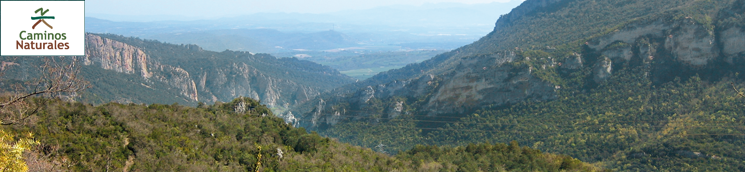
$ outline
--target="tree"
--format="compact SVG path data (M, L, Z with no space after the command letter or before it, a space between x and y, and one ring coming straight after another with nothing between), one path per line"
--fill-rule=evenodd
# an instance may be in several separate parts
M731 83L731 85L733 89L737 94L739 97L745 97L745 94L744 94L738 90L736 86L735 87L734 83Z
M74 59L66 65L64 58L58 61L53 58L48 58L44 60L44 65L40 66L39 70L41 74L39 78L20 84L13 85L14 91L9 93L5 96L0 97L0 125L10 125L17 124L21 125L38 110L37 106L26 99L36 96L40 96L64 98L70 98L75 97L78 92L89 87L90 84L79 76L79 67Z
M63 58L58 61L53 58L48 58L44 60L44 65L39 67L40 74L39 78L20 84L15 84L12 92L7 92L0 96L0 125L23 125L27 123L27 119L32 116L39 110L39 106L28 99L37 96L56 97L75 96L77 92L89 87L89 82L86 81L79 77L79 67L74 59L67 64ZM0 171L28 171L29 168L24 159L23 153L40 143L34 140L32 133L19 134L8 132L0 129ZM53 170L54 166L47 168L34 168L46 171ZM44 159L36 159L38 161L53 161ZM44 163L35 163L38 164L46 164ZM0 76L3 76L1 72Z
M23 156L23 152L29 149L33 146L39 144L39 142L32 139L33 136L29 133L25 137L23 136L17 141L15 141L14 134L10 133L0 130L0 171L27 171L28 167L25 162Z

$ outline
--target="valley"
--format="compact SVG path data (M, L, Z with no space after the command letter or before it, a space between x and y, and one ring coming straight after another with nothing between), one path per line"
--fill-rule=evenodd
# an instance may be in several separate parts
M402 67L408 64L420 62L440 53L446 52L471 42L478 38L472 35L448 36L426 35L420 35L404 32L380 32L360 33L356 32L346 33L330 30L309 33L297 32L285 32L274 29L243 29L237 28L226 30L216 29L207 31L197 30L187 30L167 31L167 29L146 30L132 29L125 29L113 32L128 35L137 35L147 39L153 39L175 44L195 44L206 50L215 51L246 51L254 53L265 53L280 58L296 58L322 64L341 71L351 77L362 80L381 72ZM97 25L124 25L129 23L107 21L90 17L89 30L100 32L107 32L110 27L100 28ZM147 23L137 23L143 25L147 26Z

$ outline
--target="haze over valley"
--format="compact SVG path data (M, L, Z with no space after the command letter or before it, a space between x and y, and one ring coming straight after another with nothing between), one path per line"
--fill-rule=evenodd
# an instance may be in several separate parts
M392 5L360 10L346 10L316 14L302 13L275 13L264 12L212 19L185 21L183 17L174 17L164 21L153 21L148 17L139 17L135 15L122 15L90 14L86 21L86 31L96 33L110 33L178 44L195 44L207 50L218 51L230 50L272 54L277 57L295 57L329 66L358 79L365 79L385 70L399 68L411 63L420 62L440 53L457 48L475 41L492 30L494 21L501 15L505 14L515 6L519 5L520 1L496 2L482 4L430 3L419 5ZM365 56L370 58L365 65L349 65L350 58L361 58ZM389 58L404 55L403 60Z

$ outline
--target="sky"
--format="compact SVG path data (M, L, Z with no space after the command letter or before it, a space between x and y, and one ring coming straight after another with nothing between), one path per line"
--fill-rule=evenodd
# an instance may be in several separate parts
M367 9L384 6L399 5L422 5L428 3L463 3L468 4L491 3L495 2L500 3L508 2L511 0L94 0L92 1L86 1L86 16L93 17L108 18L104 16L159 16L182 17L186 20L211 19L236 16L257 13L277 12L294 13L325 13L348 10L354 10ZM512 0L515 1L525 1L523 0Z

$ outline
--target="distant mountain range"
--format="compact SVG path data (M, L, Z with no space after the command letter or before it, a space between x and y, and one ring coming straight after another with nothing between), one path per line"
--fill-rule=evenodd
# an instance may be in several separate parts
M182 44L198 44L206 49L215 51L228 49L231 50L272 53L277 52L283 52L299 50L316 50L316 51L350 47L361 46L358 42L346 34L334 31L328 31L309 33L286 33L275 30L267 29L234 29L230 30L214 30L197 32L175 33L168 33L153 35L149 37L158 40L165 40L169 42Z
M194 17L159 15L155 16L139 15L119 15L88 13L87 17L91 17L113 21L130 22L144 22L164 26L177 26L171 24L180 23L203 24L207 27L218 28L232 28L253 29L261 27L279 30L285 32L313 32L324 31L333 29L343 32L375 32L404 31L414 33L428 33L475 34L482 35L489 32L494 22L500 15L505 14L523 1L517 0L504 3L497 2L473 4L453 3L429 3L417 6L411 5L402 5L384 6L361 10L351 10L318 14L300 13L257 13L224 18L202 19L196 21L186 20Z
M473 42L490 30L498 16L506 13L520 2L514 1L506 3L471 4L449 3L426 4L419 6L388 6L362 10L343 11L323 14L279 13L261 13L217 19L189 21L172 20L158 21L168 19L151 16L141 20L132 20L138 16L117 16L98 14L90 14L86 19L86 31L94 33L107 33L138 37L144 39L152 39L175 44L195 44L207 50L218 51L230 50L237 51L248 51L254 53L268 53L278 57L296 57L330 66L358 79L364 79L385 70L399 68L413 62L425 60L440 52L454 49ZM119 20L117 22L93 17ZM404 54L404 61L396 57ZM351 61L363 63L349 65ZM139 22L128 22L120 20L137 21ZM414 56L408 54L420 54Z
M263 53L290 52L294 49L313 50L326 50L353 47L364 47L372 51L386 51L402 49L453 49L475 41L481 33L471 34L458 34L461 32L438 32L425 30L421 33L407 29L393 29L365 30L370 28L385 27L380 25L370 26L358 26L359 30L328 27L336 24L308 23L304 22L270 23L264 23L260 21L250 26L229 26L231 22L218 20L214 21L194 21L188 22L174 21L152 22L117 22L95 18L86 17L86 31L94 33L108 33L139 37L145 39L155 39L171 43L184 44L197 44L209 50L220 51L227 49L236 50L246 50ZM437 26L427 27L434 30ZM314 28L322 25L323 28Z
M346 48L351 43L360 46L403 46L416 49L438 45L437 49L453 49L472 42L490 31L499 15L506 14L512 8L521 2L516 0L506 3L471 4L449 3L427 4L419 6L386 6L363 10L344 11L320 14L282 13L260 13L216 19L190 21L170 20L153 16L121 16L101 14L89 14L86 20L86 31L94 33L110 33L164 41L174 43L186 43L197 44L211 50L238 49L267 53L282 51L273 48L277 46L307 49L323 49ZM338 36L343 36L344 42L324 42L325 38L333 40ZM300 41L294 46L287 46L281 42ZM177 36L182 34L190 35L195 38ZM426 46L417 46L417 44L429 44Z
M175 44L194 44L198 45L206 50L219 51L231 50L236 51L246 51L254 53L268 53L278 57L296 57L329 66L359 79L364 79L385 70L399 68L411 63L428 59L438 53L453 49L469 43L474 40L464 39L460 36L415 35L407 32L389 32L363 33L353 32L349 34L331 30L305 33L301 32L284 32L274 29L237 29L214 28L214 24L207 24L196 22L161 22L145 23L115 22L93 18L88 18L86 24L87 31L102 33L114 33L135 36L145 39L152 39Z

